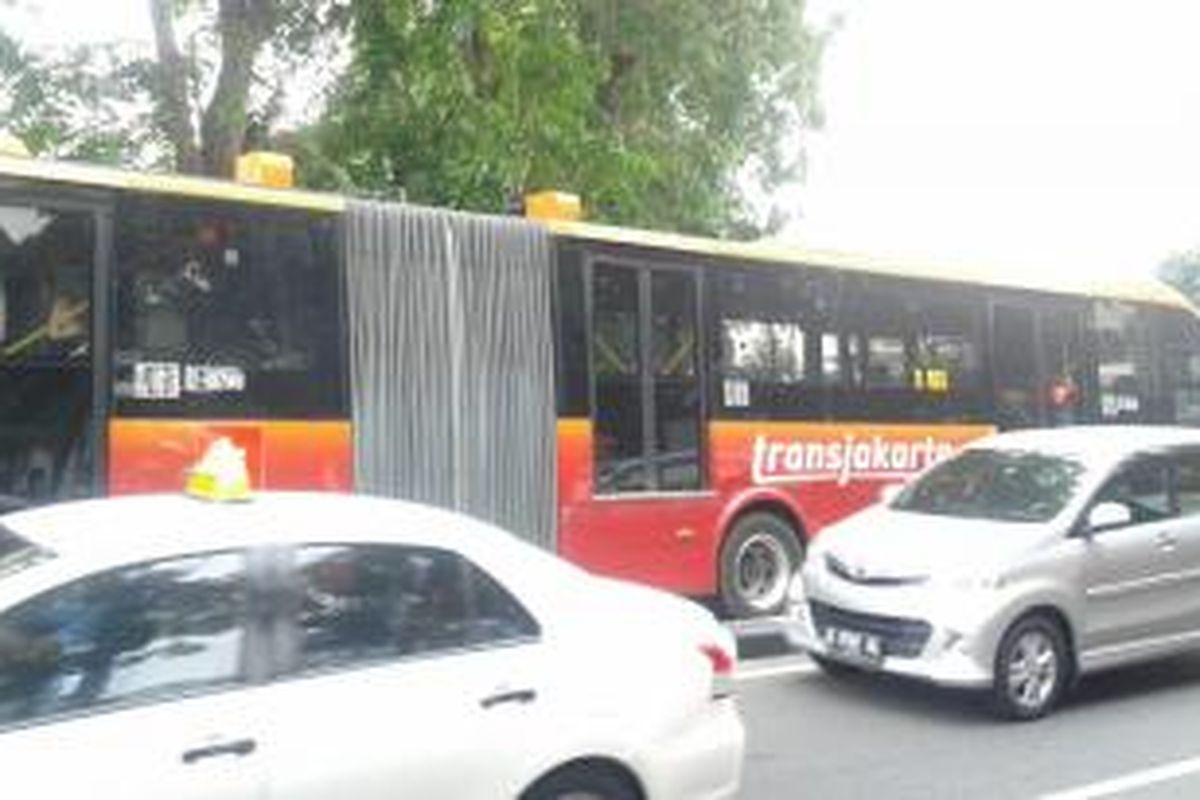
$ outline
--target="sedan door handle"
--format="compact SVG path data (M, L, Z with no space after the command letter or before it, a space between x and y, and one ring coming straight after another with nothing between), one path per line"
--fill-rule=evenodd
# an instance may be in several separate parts
M480 701L480 705L485 709L490 709L498 705L509 703L527 704L533 702L536 698L536 692L532 689L503 691L484 698Z
M184 751L182 755L182 761L186 764L191 764L201 760L214 757L231 755L241 757L248 755L254 752L257 746L254 739L242 739Z
M1173 550L1177 543L1177 541L1174 535L1164 532L1160 532L1156 537L1158 545L1162 550Z

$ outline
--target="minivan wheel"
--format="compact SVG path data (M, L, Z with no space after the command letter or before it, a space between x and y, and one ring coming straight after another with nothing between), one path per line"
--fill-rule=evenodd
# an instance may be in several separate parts
M730 531L722 548L720 562L720 579L721 599L727 611L736 618L756 617L782 612L786 601L788 584L801 563L803 552L794 528L781 517L769 512L752 512L738 519Z
M1035 614L1021 618L1011 626L1002 639L995 658L993 689L993 704L996 711L1002 717L1015 720L1032 720L1043 716L1054 707L1065 687L1069 673L1069 655L1064 634L1059 624L1047 615Z

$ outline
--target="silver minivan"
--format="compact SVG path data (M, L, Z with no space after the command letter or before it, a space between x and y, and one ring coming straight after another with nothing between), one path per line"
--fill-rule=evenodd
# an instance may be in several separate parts
M1082 674L1200 647L1200 431L1182 428L1087 426L1000 434L979 441L929 469L886 500L821 532L789 589L788 637L832 675L860 669L897 673L941 685L990 689L998 713L1014 719L1034 719L1049 711L1072 681Z

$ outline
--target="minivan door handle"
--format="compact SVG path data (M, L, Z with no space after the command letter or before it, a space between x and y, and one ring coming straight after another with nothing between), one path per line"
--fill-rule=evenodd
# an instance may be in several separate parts
M520 690L508 690L502 691L484 698L480 701L480 705L485 709L490 709L498 705L510 703L526 704L531 703L536 699L536 692L532 689L522 689Z
M241 757L248 755L254 752L257 746L254 739L241 739L234 741L226 742L188 750L182 754L182 761L186 764L191 764L204 759L229 755Z
M1156 539L1158 546L1161 550L1172 551L1176 548L1177 541L1174 535L1166 532L1161 532L1157 534Z

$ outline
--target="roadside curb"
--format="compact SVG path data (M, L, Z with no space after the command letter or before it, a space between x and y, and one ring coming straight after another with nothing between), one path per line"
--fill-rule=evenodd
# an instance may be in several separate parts
M783 632L782 622L781 618L759 618L757 619L728 621L726 624L736 638L738 658L744 660L756 659L788 655L795 652L788 642Z

